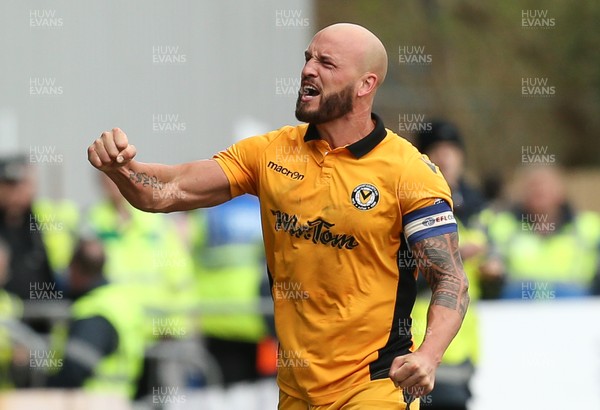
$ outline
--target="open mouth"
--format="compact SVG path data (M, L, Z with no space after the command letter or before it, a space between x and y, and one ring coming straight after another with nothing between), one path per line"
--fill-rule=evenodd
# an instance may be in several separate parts
M308 101L321 94L318 88L311 84L304 84L301 88L300 92L302 101Z

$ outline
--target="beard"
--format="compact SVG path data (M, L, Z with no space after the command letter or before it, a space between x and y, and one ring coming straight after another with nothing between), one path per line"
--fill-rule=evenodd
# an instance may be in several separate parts
M321 94L318 109L311 111L306 109L305 104L301 100L302 94L299 92L298 98L296 103L295 116L300 121L315 124L320 124L335 120L347 114L353 110L353 85L350 85L338 92L333 94Z

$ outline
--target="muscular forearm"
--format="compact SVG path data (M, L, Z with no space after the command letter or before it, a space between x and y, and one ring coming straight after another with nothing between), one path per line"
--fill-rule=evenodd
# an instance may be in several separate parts
M175 165L149 164L135 161L136 150L134 146L129 144L127 137L120 129L115 128L111 131L105 131L88 149L88 159L93 166L106 174L117 186L125 198L135 207L143 211L156 212L187 211L192 209L217 205L230 199L231 195L229 181L225 173L215 160L204 160Z
M136 208L150 212L160 212L183 211L197 208L214 206L231 199L226 178L217 163L211 159L189 163L176 165L150 164L132 161L125 166L107 174L117 185L125 198Z
M458 235L455 233L429 238L415 244L413 251L419 256L419 268L428 281L432 290L432 294L427 319L427 334L418 351L428 354L439 364L445 351L458 331L465 315L469 304L468 281L463 269L458 246Z
M173 197L177 196L174 190L175 185L174 180L176 177L175 167L161 164L148 164L135 161L132 161L125 166L110 171L106 171L106 175L115 183L124 197L135 207L141 210L149 212L155 212L168 211L172 204ZM181 192L179 196L184 195Z
M425 338L418 350L418 351L428 355L434 360L437 365L440 364L444 353L457 333L461 325L463 318L456 312L442 306L436 305L430 305L427 317L427 330Z

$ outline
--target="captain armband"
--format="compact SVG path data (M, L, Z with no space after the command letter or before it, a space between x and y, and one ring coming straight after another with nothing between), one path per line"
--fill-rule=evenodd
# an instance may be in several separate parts
M403 216L404 234L407 241L411 246L417 242L430 237L437 236L457 231L457 224L451 208L446 201L442 201L433 205L423 208L418 209Z

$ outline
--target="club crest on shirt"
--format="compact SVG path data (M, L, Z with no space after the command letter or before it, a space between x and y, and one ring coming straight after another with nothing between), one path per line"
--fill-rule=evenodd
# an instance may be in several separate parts
M359 185L352 191L351 200L354 207L360 210L369 210L375 207L379 201L380 196L378 190L373 184L364 183Z

